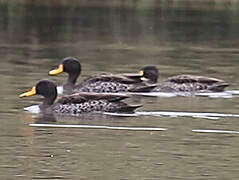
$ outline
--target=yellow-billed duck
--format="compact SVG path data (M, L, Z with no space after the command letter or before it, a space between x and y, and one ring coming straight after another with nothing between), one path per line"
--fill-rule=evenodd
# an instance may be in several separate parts
M48 80L41 80L34 86L33 86L31 90L22 94L18 97L27 97L35 95L40 95L44 97L43 103L38 106L42 112L50 113L65 114L75 115L87 112L103 112L126 113L133 113L136 108L140 107L140 105L129 105L121 100L126 98L129 96L109 93L78 93L62 97L58 101L54 103L54 102L57 97L57 92L56 85L52 81Z
M179 75L170 77L158 84L157 87L152 90L154 92L201 92L205 91L214 92L220 92L225 90L223 89L230 85L229 84L222 80L214 78L203 76L202 76L183 74L184 75ZM158 78L159 74L158 69L153 65L147 65L143 67L142 67L140 71L140 74L142 74L145 80L149 82L154 84L157 83Z
M63 85L63 89L65 93L80 92L93 92L100 93L105 92L110 93L110 92L114 93L121 92L148 92L152 90L155 86L156 85L149 85L141 80L142 75L140 74L120 74L104 73L96 75L94 75L82 81L80 84L76 85L77 78L80 76L81 72L81 65L79 59L72 57L68 57L63 59L62 63L57 67L59 68L49 71L49 75L57 75L63 72L64 72L68 73L68 77L67 82Z

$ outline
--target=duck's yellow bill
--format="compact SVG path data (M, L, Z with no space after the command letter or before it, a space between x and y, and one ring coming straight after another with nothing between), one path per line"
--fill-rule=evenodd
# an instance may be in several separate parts
M142 76L144 76L144 71L142 70L138 73Z
M28 97L31 96L36 95L36 88L34 85L31 90L27 92L23 93L19 95L20 98L24 97Z
M63 64L60 64L57 69L56 69L49 71L49 75L57 75L63 72L64 71L64 67Z

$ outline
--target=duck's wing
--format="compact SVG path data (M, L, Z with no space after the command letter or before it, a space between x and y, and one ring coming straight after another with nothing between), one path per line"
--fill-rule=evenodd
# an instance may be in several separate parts
M207 77L203 76L189 75L176 75L178 76L174 76L169 78L164 81L167 82L171 82L180 84L187 83L196 83L209 84L220 83L224 83L224 81L216 78Z
M110 76L120 78L118 77L123 78L121 77L125 78L128 78L132 80L133 79L140 81L142 80L140 79L144 76L143 75L142 73L124 73L116 74L103 72L103 73L98 74L99 76L103 75L104 76Z
M81 92L83 93L76 93L71 95L65 96L61 98L57 101L57 103L64 104L75 103L73 104L83 103L92 100L106 100L110 102L114 102L119 101L123 99L128 98L129 96L121 94L109 93L85 93Z
M128 78L137 80L141 82L142 81L141 78L143 78L143 74L137 73L124 73L122 74L118 74L120 75Z
M141 82L142 80L140 79L142 76L134 74L118 74L104 73L100 73L102 74L95 75L90 77L86 79L81 83L82 85L87 84L93 83L101 81L106 82L117 82L127 84L132 84Z

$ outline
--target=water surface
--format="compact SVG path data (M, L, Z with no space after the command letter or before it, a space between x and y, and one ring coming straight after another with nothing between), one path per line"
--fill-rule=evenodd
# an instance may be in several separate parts
M238 137L239 118L230 116L239 114L237 92L239 88L238 71L239 43L238 38L239 26L238 22L239 10L239 1L201 1L179 0L165 1L158 0L140 1L135 0L129 1L114 0L108 1L51 1L13 1L0 1L0 81L1 117L0 138L1 146L0 179L113 179L179 179L238 179L238 152L239 146ZM66 74L55 77L47 77L48 71L58 65L62 58L67 56L74 56L81 59L82 67L82 74L78 82L88 76L102 71L119 73L137 72L139 68L146 64L156 64L160 71L160 81L170 76L186 73L210 76L222 79L231 84L226 93L235 92L231 97L216 96L210 97L206 95L192 97L176 96L137 96L125 101L132 103L145 105L137 111L136 116L117 116L96 114L91 116L49 118L47 123L37 115L24 112L22 108L41 103L41 97L19 99L18 95L24 91L30 89L39 79L46 78L54 80L59 86L66 80ZM70 125L111 127L148 128L165 128L167 131L136 131L127 129L115 130L104 128L99 129L81 128L69 128ZM218 118L214 118L194 116L189 113L208 113L212 115L227 114ZM54 127L33 127L28 124L39 124L68 125L64 128ZM178 116L184 112L188 116ZM172 112L179 113L172 116Z

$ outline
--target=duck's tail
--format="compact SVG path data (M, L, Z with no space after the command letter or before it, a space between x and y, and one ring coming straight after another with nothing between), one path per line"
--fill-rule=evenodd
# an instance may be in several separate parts
M211 86L210 86L208 90L216 92L220 92L224 91L224 89L230 85L230 84L223 82L219 83L216 83Z
M137 108L142 107L142 105L123 105L125 106L121 106L118 110L118 113L134 113Z

